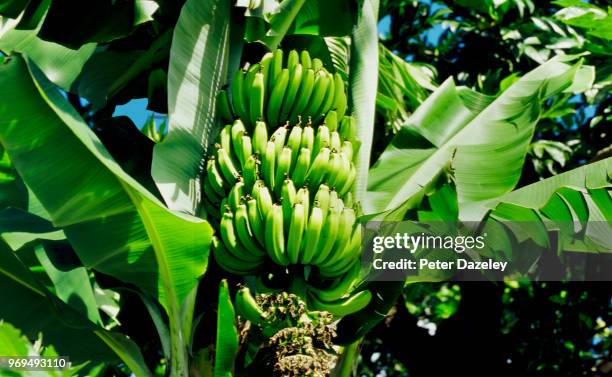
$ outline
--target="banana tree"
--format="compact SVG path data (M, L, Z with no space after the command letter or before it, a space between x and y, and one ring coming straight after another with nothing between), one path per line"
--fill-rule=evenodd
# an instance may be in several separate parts
M529 186L517 188L522 166L542 111L542 102L561 93L580 93L592 87L594 70L578 56L560 56L547 61L494 98L455 84L451 77L437 87L423 68L407 63L379 45L377 31L378 1L268 1L188 0L183 4L137 0L111 5L101 1L77 10L85 15L96 11L102 21L75 25L61 22L65 6L55 2L11 1L0 7L0 83L3 89L0 113L0 302L0 336L10 356L68 356L73 364L67 374L92 376L109 374L145 376L322 375L350 376L360 340L389 312L405 282L367 282L360 263L361 223L371 219L397 220L427 218L477 221L492 229L503 220L536 222L531 237L547 243L550 221L560 223L564 251L609 251L609 230L591 224L611 222L610 175L612 159L606 159ZM150 121L142 133L119 130L110 115L119 103L146 96L152 109L167 114L167 135ZM375 131L377 111L397 132L376 162L371 160ZM587 224L579 230L562 226L574 220Z

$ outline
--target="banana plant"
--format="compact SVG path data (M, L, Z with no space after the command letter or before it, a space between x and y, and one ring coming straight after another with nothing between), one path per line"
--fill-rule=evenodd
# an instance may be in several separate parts
M0 86L5 94L0 103L0 301L7 304L0 307L0 353L15 356L70 356L73 369L49 375L222 376L259 375L352 375L361 339L388 314L406 282L367 282L360 265L361 223L371 219L397 220L425 218L477 221L508 240L503 221L529 221L536 224L528 235L544 247L552 230L560 232L560 248L571 251L609 251L611 158L523 187L516 186L545 101L561 93L580 93L593 87L594 71L580 56L557 55L492 97L457 85L452 77L437 85L428 67L407 62L378 44L378 1L270 1L188 0L182 3L135 0L110 5L101 0L79 10L84 14L98 14L95 22L74 25L60 22L65 6L56 2L10 1L0 7ZM141 132L118 147L113 143L127 135L109 126L108 116L126 99L147 95L154 110L168 115L160 129L151 117ZM396 136L373 162L374 134L391 124ZM138 314L137 323L150 330L144 335L130 327L131 310ZM578 221L580 228L566 226Z

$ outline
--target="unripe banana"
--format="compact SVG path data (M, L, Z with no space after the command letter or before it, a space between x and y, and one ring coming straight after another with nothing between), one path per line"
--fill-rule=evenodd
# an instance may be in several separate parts
M252 112L251 105L254 103L251 98L251 94L253 94L253 85L255 81L256 74L261 72L261 65L257 63L250 66L245 75L244 81L242 89L242 94L243 102L245 106L246 115L240 118L251 124L251 116Z
M253 135L253 145L255 153L259 154L259 156L263 156L265 153L268 140L268 132L266 123L262 121L257 121L254 128Z
M202 185L205 196L205 197L213 203L217 203L222 200L220 199L224 196L218 196L220 195L216 194L209 181L205 180Z
M312 60L307 50L302 50L300 54L300 61L303 66L307 69L313 68L312 67Z
M243 178L239 178L235 185L231 189L228 196L228 204L232 212L236 212L238 205L239 205L244 194L244 183L242 179Z
M234 219L235 227L239 242L246 248L246 250L255 255L258 255L263 257L266 253L256 244L254 232L253 232L249 223L248 214L248 210L246 204L243 203L238 205L234 215Z
M264 76L260 69L255 75L251 86L249 98L250 102L249 103L250 123L252 127L255 123L263 117L265 100L265 85Z
M287 246L287 253L290 263L295 264L299 263L299 258L303 235L305 228L306 220L304 206L302 203L296 202L291 212L291 218Z
M314 113L315 123L318 124L320 120L324 118L326 114L330 109L333 103L334 97L334 90L333 77L331 74L327 73L328 78L329 82L327 89L325 93L325 97L320 106Z
M274 204L268 214L266 220L265 233L266 249L271 259L277 264L282 266L286 266L290 263L285 253L285 248L283 224L283 215L281 205Z
M314 265L319 265L328 258L333 249L338 233L341 216L341 210L336 206L332 205L328 211L320 238L317 247L318 253L316 254L311 262Z
M306 179L310 187L317 187L322 181L327 170L326 168L328 164L330 156L330 148L322 148L318 155L316 155L315 159L311 165L307 174Z
M292 174L292 178L294 182L294 184L298 187L302 186L305 182L306 176L308 172L310 166L311 158L311 153L309 149L305 148L301 148Z
M335 277L340 276L346 272L347 270L351 268L352 261L358 259L361 252L361 227L357 225L353 231L348 245L338 252L339 256L334 264L325 264L320 266L319 273L324 277Z
M315 72L320 70L323 69L323 64L321 60L317 58L313 58L315 59L312 59L312 68Z
M282 182L281 199L281 203L283 211L283 216L285 223L285 231L289 231L289 226L291 219L291 215L295 201L296 196L297 192L292 180L287 178Z
M334 301L339 299L348 293L359 277L361 268L361 264L359 260L354 260L347 272L339 278L335 279L334 283L330 286L326 287L323 289L316 287L309 287L309 290L316 294L322 301Z
M215 205L206 197L202 197L202 205L205 211L207 217L211 217L218 222L221 218L221 214L219 208Z
M315 81L315 72L311 69L307 69L303 74L303 79L300 86L290 117L291 122L294 123L298 121L298 117L303 114L306 107L313 92Z
M242 178L244 182L245 192L251 192L254 184L258 177L258 168L259 162L256 155L250 155L247 159L243 168L242 174Z
M281 113L281 109L282 105L289 82L289 69L282 69L282 70L275 82L274 86L269 98L267 110L266 114L268 123L271 127L275 127L279 126L279 121Z
M252 232L255 236L260 246L265 247L264 225L264 221L261 215L258 206L257 201L254 197L247 196L246 199L247 211L249 222Z
M288 55L287 58L287 68L291 69L298 65L299 63L299 54L297 50L291 50Z
M238 240L233 221L233 214L227 210L223 215L220 224L220 233L223 243L226 248L236 259L244 261L245 263L254 264L258 264L262 261L262 257L250 252L243 247Z
M330 193L330 207L335 207L339 209L341 212L345 207L349 207L343 202L343 199L340 199L338 192L332 186Z
M317 203L321 209L324 218L326 217L330 206L330 190L328 185L322 184L319 188L314 198L315 203Z
M283 51L280 49L278 49L273 52L273 56L270 67L269 71L268 86L268 93L272 93L277 80L283 68Z
M301 142L301 146L302 148L306 148L312 151L314 146L314 130L312 126L310 120L303 129L302 133Z
M276 165L275 181L274 190L277 196L279 196L285 178L289 176L291 165L292 151L288 147L284 147L278 157L278 161Z
M280 154L282 150L285 145L285 143L287 136L289 124L285 124L284 126L277 128L275 132L271 135L270 141L273 141L275 146L275 152L277 156L280 155Z
M240 147L238 155L239 155L239 160L241 157L241 166L244 167L248 159L253 153L252 147L251 138L245 134L244 133L242 137L241 135L241 142L239 147Z
M207 174L206 178L214 192L216 193L218 197L225 197L227 190L225 183L221 175L217 169L215 160L216 159L212 158L207 161Z
M345 155L348 160L348 161L352 162L354 154L353 145L350 141L343 141L341 149L341 152Z
M336 317L342 317L359 311L367 306L370 302L372 298L371 291L366 290L355 293L347 298L331 301L323 301L315 294L311 292L310 296L312 307L317 310L327 311Z
M310 263L317 250L316 248L321 232L323 225L323 214L321 208L315 203L309 218L306 228L300 262L305 265Z
M342 146L340 135L337 131L332 131L330 137L331 137L330 141L331 149L333 150L340 151Z
M340 129L339 133L343 140L347 140L353 143L356 139L357 130L354 118L350 116L344 116L340 124Z
M227 91L225 90L219 90L216 101L218 114L219 118L224 121L233 121L234 117L231 107Z
M231 131L232 125L228 124L222 128L219 134L219 140L221 148L225 149L230 155L231 155L233 147L232 146L232 142Z
M330 147L330 132L328 127L324 123L317 128L317 132L315 137L313 149L313 152L316 156L320 152L321 148Z
M326 167L326 172L324 181L328 183L331 187L338 188L334 183L336 179L340 173L340 170L342 166L342 161L339 153L334 150L331 151L329 161Z
M223 244L217 237L213 237L212 242L212 247L213 255L218 265L225 270L236 275L251 275L257 273L263 265L263 261L259 263L247 263L234 257L223 245Z
M225 149L219 148L217 151L217 160L218 166L225 180L231 185L235 184L239 174L232 160L227 153Z
M316 117L318 116L317 111L325 99L327 90L330 84L329 78L325 71L322 70L317 72L315 79L314 86L307 105L303 113L305 115Z
M304 214L304 218L307 220L309 216L310 210L310 198L309 191L307 187L302 187L297 191L296 196L295 202L303 205Z
M344 81L341 75L337 71L334 75L334 101L331 107L333 109L335 109L338 117L337 119L341 119L344 115L346 111L347 105L347 99L346 97Z
M236 119L232 125L230 131L231 138L232 150L239 161L241 166L243 166L244 162L242 154L242 149L241 144L242 140L242 136L246 134L246 128L244 124L241 119ZM228 153L229 155L229 149L227 149Z
M289 134L287 141L287 147L291 149L291 163L292 167L296 167L295 166L300 148L302 132L302 127L298 124L293 126Z
M328 128L330 132L337 131L338 127L338 122L337 115L336 111L331 111L327 112L327 114L325 117L324 123Z
M232 100L233 107L237 115L241 118L246 119L247 114L247 106L245 102L244 103L243 91L245 76L244 70L239 69L235 74L233 80L231 84L231 88Z
M276 160L275 162L276 155L275 150L275 146L273 141L268 141L266 149L262 163L262 175L263 179L270 189L274 189L275 177L275 168Z
M336 239L333 247L333 251L326 260L321 263L320 268L323 274L324 269L332 268L336 264L341 261L344 254L353 234L353 228L356 220L354 212L351 208L344 208L341 213L340 221Z
M264 80L266 87L265 93L271 93L271 89L272 89L270 85L271 82L270 77L270 71L274 55L270 52L267 52L262 58L260 63L261 67L262 73L264 76Z
M356 168L354 164L350 164L350 170L343 187L339 190L339 194L344 197L350 191L354 184L356 177Z
M290 70L289 84L286 90L281 109L279 119L279 123L284 122L289 119L290 114L294 104L296 100L296 96L299 90L304 74L302 65L298 64L292 68L289 68Z
M261 180L257 180L253 188L253 196L256 200L258 205L260 215L262 219L267 219L267 217L272 208L273 202L271 194L266 184Z
M262 309L257 303L255 299L251 293L248 287L243 287L236 293L235 304L236 311L240 316L256 325L260 325L265 322L267 318L266 314Z

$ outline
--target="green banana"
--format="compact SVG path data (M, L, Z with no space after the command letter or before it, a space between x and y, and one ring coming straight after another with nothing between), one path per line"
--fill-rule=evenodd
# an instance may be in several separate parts
M328 128L330 132L337 131L338 125L337 112L332 110L332 111L327 112L327 114L325 117L324 123Z
M235 185L231 189L227 198L228 200L228 204L233 213L237 208L241 201L241 199L244 194L244 183L242 179L243 178L239 178Z
M253 263L246 263L236 258L228 252L221 241L217 237L213 237L212 242L212 247L213 255L218 265L225 270L236 275L251 275L257 273L263 265L263 262L255 264Z
M298 121L298 116L303 115L310 98L313 92L315 81L315 72L311 69L307 69L303 74L303 78L300 87L296 96L296 100L291 111L290 120L293 124Z
M249 96L249 106L250 124L254 125L256 121L262 119L264 113L265 93L265 83L263 74L260 69L255 75L253 81L251 85Z
M334 89L333 76L327 72L329 83L326 90L324 99L314 113L315 124L319 124L320 120L324 118L326 114L330 109L333 103L334 97Z
M303 69L302 65L298 64L292 68L290 66L290 75L288 87L287 87L283 101L278 122L281 123L289 119L290 114L298 93L301 82L303 78Z
M266 219L265 232L265 236L266 250L271 259L278 265L286 266L290 263L285 254L285 247L283 225L283 215L281 206L277 204L274 204L268 214Z
M364 290L351 295L347 298L341 299L334 301L322 301L316 294L312 293L309 296L313 308L317 310L327 311L336 317L342 317L359 311L367 306L370 302L372 298L371 292L367 290Z
M287 67L291 69L299 64L299 53L296 51L298 50L291 50L288 55L287 60Z
M272 88L271 89L270 82L270 68L272 64L274 54L270 52L266 53L266 55L265 53L260 62L262 73L264 75L265 91L266 93L270 93Z
M253 195L257 202L260 215L262 219L267 219L267 216L272 208L273 202L271 194L268 188L262 180L256 181L252 191Z
M326 182L332 187L336 188L336 185L333 183L336 181L336 177L340 174L340 171L342 163L341 159L340 154L335 151L337 150L331 150L329 161L326 167L325 179L323 180Z
M309 290L316 294L321 300L329 302L330 301L334 301L339 299L345 295L350 291L353 285L357 280L359 276L361 268L361 264L359 260L355 260L351 265L350 269L342 276L334 280L333 284L323 289L310 286Z
M317 72L315 79L314 86L308 102L303 112L303 115L307 115L315 118L318 116L317 111L321 105L325 98L326 93L328 88L330 84L329 78L325 71L322 70Z
M304 243L301 254L300 262L305 265L310 263L317 250L316 248L321 232L323 225L323 214L321 209L316 202L309 217L305 232Z
M338 151L340 151L342 146L340 135L337 131L332 131L330 137L330 143L331 149Z
M268 141L268 132L266 123L262 121L257 121L255 124L253 134L253 142L254 152L260 155L258 156L263 156L266 150L266 146Z
M245 134L244 133L242 137L241 135L241 140L240 147L238 155L239 156L239 160L241 160L241 166L243 167L245 166L248 159L253 153L252 147L251 138Z
M291 128L287 141L287 147L291 149L291 164L292 168L295 167L296 162L300 148L301 139L302 133L302 127L298 124Z
M282 104L285 97L285 93L287 89L289 82L289 70L285 68L281 72L277 78L272 92L271 93L268 100L268 105L266 114L268 123L271 127L276 127L280 125L279 122Z
M336 239L334 243L333 250L334 252L330 254L326 260L319 264L321 271L328 269L332 269L340 260L341 262L347 251L347 247L351 240L353 233L353 228L356 220L354 212L351 208L344 208L341 213L341 215Z
M352 162L354 154L353 145L350 141L343 141L341 148L341 152L345 155L348 160L348 161Z
M344 116L340 124L340 129L339 133L343 140L347 140L351 142L355 142L357 132L354 118L351 116Z
M217 151L217 160L218 166L225 180L231 185L235 184L239 174L232 160L227 153L225 149L219 148Z
M202 205L206 213L206 216L211 216L214 220L218 222L221 218L220 211L208 198L204 197L202 199Z
M213 203L217 203L221 201L222 196L217 195L214 190L211 186L210 182L207 180L205 180L202 185L205 196L205 197Z
M250 252L255 255L264 256L266 253L256 244L253 231L252 230L249 222L247 205L243 203L238 205L234 215L234 219L235 227L238 239L243 246Z
M326 217L330 206L330 187L324 184L321 184L314 198L315 204L317 202L321 209L324 218Z
M329 127L322 123L317 129L313 147L313 152L316 156L322 148L326 147L330 147L330 132Z
M302 50L300 54L300 61L303 66L307 69L311 69L312 67L312 60L307 50Z
M283 216L285 223L285 231L288 232L291 219L291 215L297 192L292 180L287 178L282 182L281 199L281 203L283 211Z
M283 68L283 51L280 49L278 49L273 52L273 56L268 74L269 74L268 81L268 93L272 93L277 80Z
M243 97L243 91L245 76L245 72L241 69L239 69L234 76L231 86L232 101L233 107L239 118L246 118L247 112L247 107Z
M220 224L220 233L223 243L226 248L234 257L247 263L259 263L262 261L262 257L246 250L240 243L236 235L233 219L233 215L230 211L226 211L223 215Z
M314 143L314 130L312 126L310 120L303 129L301 137L301 147L303 148L307 148L312 151L313 151Z
M323 179L327 169L326 168L328 164L330 156L330 148L322 148L320 152L316 156L313 162L309 168L306 179L310 187L316 187L320 184Z
M266 151L261 166L263 179L268 186L273 190L275 181L275 162L276 155L275 150L275 146L273 141L269 141L267 144Z
M252 111L251 107L252 101L251 96L253 93L253 86L255 79L256 74L261 72L261 65L257 63L250 66L245 75L244 81L242 89L242 100L245 106L245 112L244 117L241 117L243 120L249 122L252 126L251 119L251 115Z
M218 92L216 100L217 109L220 119L226 121L232 121L234 118L233 112L232 112L227 91L222 89Z
M323 229L317 247L318 252L311 262L314 265L318 265L325 261L332 251L337 237L341 215L341 210L335 206L331 206L326 217ZM330 198L331 200L331 193Z
M345 89L344 81L341 75L337 71L334 75L334 100L331 108L336 110L338 118L336 119L340 119L343 117L347 107L347 101Z
M231 131L232 125L228 124L222 128L219 134L219 140L221 148L225 149L231 156L231 152L233 148L232 146L232 142Z
M339 194L344 197L346 195L347 195L353 186L356 178L356 167L351 162L350 166L350 170L343 187L339 190Z
M240 316L252 323L256 325L261 325L266 321L267 317L266 313L262 309L257 303L255 298L248 287L242 287L236 294L235 301L235 305L236 311Z
M217 169L215 159L213 158L208 159L206 167L207 171L206 178L215 193L220 197L225 197L226 193L226 186L224 181L221 175Z
M302 203L296 202L291 211L291 218L288 237L287 248L287 253L290 263L297 264L299 261L300 252L303 235L305 228L306 218L304 215L304 206Z
M309 216L310 210L310 200L309 191L307 187L302 187L297 191L296 195L295 202L303 205L304 214L304 218L307 220Z
M305 182L306 176L308 172L310 166L311 158L311 151L307 148L301 148L296 162L295 167L292 173L292 178L294 183L297 187L302 186Z
M247 195L246 198L247 211L249 222L252 232L259 243L259 245L263 246L265 245L264 230L264 226L262 217L260 214L256 198Z
M271 135L270 141L273 141L275 146L275 150L276 156L279 156L282 150L285 145L286 137L287 139L288 128L288 124L285 124L284 126L277 128L275 132Z
M239 161L241 166L244 164L241 153L242 153L241 143L242 139L242 136L246 134L246 128L244 124L241 119L236 119L232 125L230 131L232 150ZM231 155L229 149L227 149L229 155Z
M341 191L344 187L350 174L351 166L350 162L343 153L337 153L338 157L340 161L340 167L337 175L334 177L333 182L330 182L330 185L337 188Z
M277 196L280 194L285 178L289 176L290 171L291 167L291 160L292 152L290 148L284 147L278 157L276 168L274 190Z
M246 192L251 192L254 184L258 177L258 169L259 161L255 155L250 155L247 159L244 165L242 172L242 176L244 183Z
M358 260L361 252L361 228L358 224L352 232L349 244L344 247L344 249L338 251L339 255L335 264L331 265L324 265L320 266L319 273L324 277L336 277L342 275L351 267L351 263L355 260Z

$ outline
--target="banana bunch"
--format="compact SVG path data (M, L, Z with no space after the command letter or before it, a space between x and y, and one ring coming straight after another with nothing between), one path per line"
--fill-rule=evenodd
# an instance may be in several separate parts
M215 255L221 267L235 274L254 274L262 268L267 257L280 266L297 265L315 265L323 277L340 276L346 272L360 252L361 228L357 226L351 191L355 178L352 142L343 135L351 134L352 121L347 117L339 132L332 121L331 131L325 122L314 130L311 124L279 127L268 139L266 123L260 121L256 122L253 138L249 137L244 123L239 119L221 129L215 154L206 162L206 175L203 182L204 202L207 211L219 221L219 232L222 242L217 242ZM333 120L334 116L331 111L325 119Z
M239 275L259 275L273 267L289 271L305 271L307 265L309 270L292 291L300 295L312 308L328 311L338 317L360 310L370 302L371 294L367 291L347 295L359 275L362 229L357 223L357 215L352 194L356 173L354 158L359 147L354 119L346 114L346 94L342 78L337 74L331 75L317 58L312 59L307 52L291 51L284 62L282 51L277 50L235 77L231 87L231 102L228 93L221 92L218 101L223 117L229 122L219 132L212 152L206 162L202 179L203 203L207 214L216 220L217 236L213 241L213 254L218 264L228 272Z
M290 51L285 58L282 50L278 49L273 53L267 53L260 62L238 71L232 81L229 91L220 91L218 99L218 107L222 120L231 121L238 117L251 126L260 120L264 120L272 127L279 127L287 122L296 123L300 116L305 119L309 117L313 119L314 124L318 124L329 111L336 110L340 119L347 110L347 97L343 79L338 73L332 74L324 68L320 59L310 57L308 51Z

